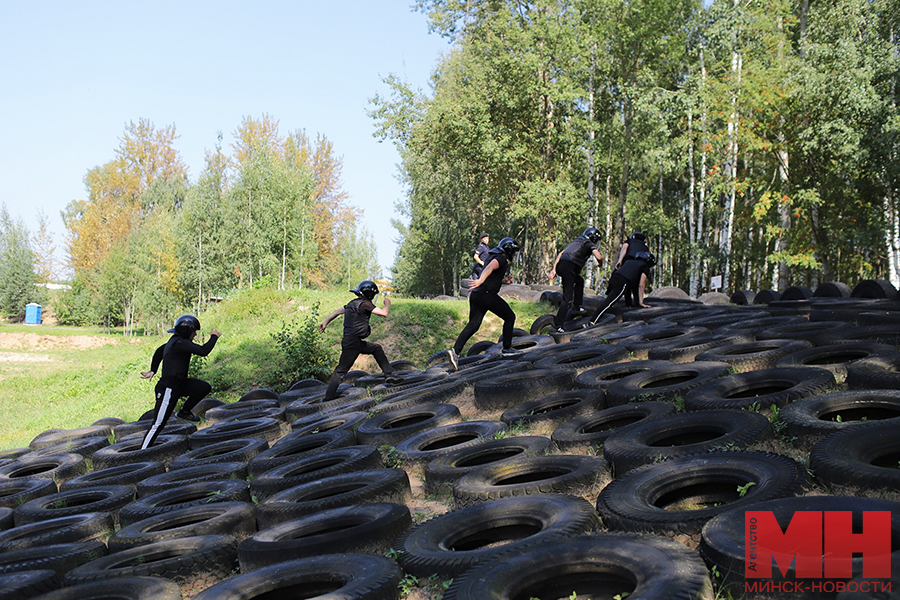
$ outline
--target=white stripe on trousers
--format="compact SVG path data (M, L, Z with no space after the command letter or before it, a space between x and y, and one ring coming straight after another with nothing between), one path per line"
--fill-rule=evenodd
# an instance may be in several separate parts
M172 388L166 387L164 393L162 402L157 413L156 418L144 439L141 449L146 449L148 440L152 438L161 425L161 421L165 419L167 408L171 398Z
M592 319L592 325L595 325L607 310L616 302L623 296L627 288L627 282L626 284L615 298L606 305L603 309L596 317Z

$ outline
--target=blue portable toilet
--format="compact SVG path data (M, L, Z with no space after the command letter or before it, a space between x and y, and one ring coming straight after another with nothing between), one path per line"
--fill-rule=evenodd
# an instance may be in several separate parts
M41 324L41 305L34 303L30 303L26 305L25 322L26 325L37 325Z

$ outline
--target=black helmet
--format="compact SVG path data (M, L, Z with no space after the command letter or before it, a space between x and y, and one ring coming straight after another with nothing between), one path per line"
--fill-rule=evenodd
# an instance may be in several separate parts
M355 289L349 290L359 296L371 301L379 292L377 285L372 280L363 280Z
M653 254L649 252L642 252L644 251L636 253L636 258L644 261L650 267L656 266L656 260Z
M634 239L642 241L646 241L646 238L645 234L639 231L637 231L633 233L632 232L631 239Z
M589 227L583 232L582 236L586 238L595 244L599 242L601 238L601 235L598 229L594 227Z
M500 240L497 247L507 258L508 260L512 260L513 256L521 249L516 241L516 240L510 237L507 237Z
M192 332L200 330L201 326L199 320L194 315L186 314L177 319L173 328L167 331L170 333L174 333L184 338L189 338Z

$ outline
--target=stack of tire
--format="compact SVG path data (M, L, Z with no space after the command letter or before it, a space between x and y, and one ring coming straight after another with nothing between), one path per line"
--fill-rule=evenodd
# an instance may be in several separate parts
M257 598L284 597L399 598L415 584L446 599L599 597L710 598L726 589L745 593L745 512L770 511L784 528L797 511L843 512L862 525L864 512L889 513L890 551L900 549L900 351L894 299L815 296L760 304L705 304L674 297L648 298L651 308L621 310L595 327L572 329L567 339L518 330L513 344L522 354L505 359L494 342L475 342L455 372L440 352L422 369L398 360L399 382L359 371L348 376L337 399L325 402L322 382L301 380L286 391L254 390L230 405L208 398L197 409L205 415L201 429L173 418L152 448L139 449L146 423L103 419L81 429L45 431L24 448L0 451L0 598ZM862 559L855 557L845 579L861 576ZM794 567L786 564L772 580L791 581ZM743 597L770 597L752 590Z

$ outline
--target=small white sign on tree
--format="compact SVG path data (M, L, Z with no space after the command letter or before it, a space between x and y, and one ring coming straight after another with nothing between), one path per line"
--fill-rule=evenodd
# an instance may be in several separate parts
M719 276L715 276L711 278L710 282L710 286L712 290L717 290L722 287L722 277L720 274Z

